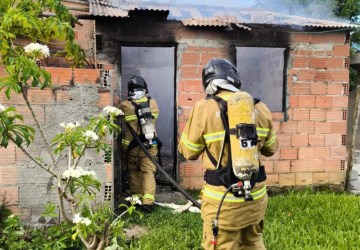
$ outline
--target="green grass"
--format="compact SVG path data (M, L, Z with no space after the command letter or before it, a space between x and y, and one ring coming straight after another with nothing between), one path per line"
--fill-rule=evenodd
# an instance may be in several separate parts
M360 197L347 194L337 194L329 192L295 191L287 194L270 197L269 204L265 220L265 228L264 233L265 243L268 250L333 250L355 250L360 249ZM149 228L149 233L139 239L135 240L130 243L130 249L201 249L200 245L202 236L202 221L199 214L187 213L173 215L171 210L164 208L157 207L155 211L151 214L147 214L141 219L134 217L126 223L133 224L139 224Z

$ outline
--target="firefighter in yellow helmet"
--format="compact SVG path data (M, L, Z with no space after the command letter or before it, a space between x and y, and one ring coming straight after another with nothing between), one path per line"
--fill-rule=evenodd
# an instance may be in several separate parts
M258 157L258 172L252 173L250 182L251 186L248 196L237 190L243 188L239 183L243 183L235 176L231 165L232 163L229 135L235 133L233 128L226 127L228 118L227 111L227 101L233 93L240 92L241 81L236 69L227 59L213 58L204 66L202 74L203 86L207 95L205 99L201 100L196 103L184 128L178 148L180 153L187 159L193 160L202 155L202 163L206 171L204 175L205 183L201 193L202 204L201 209L201 214L203 221L203 238L202 245L204 249L265 249L262 233L263 229L263 222L268 200L265 183L266 177L264 166L261 165L261 157ZM278 141L273 126L271 113L265 104L251 97L255 118L253 126L255 135L250 140L256 148L255 152L265 156L271 156L277 151ZM232 186L237 187L236 191Z
M161 144L160 140L156 137L155 123L159 113L158 106L156 100L146 95L148 92L147 84L143 78L138 76L133 76L128 82L128 100L122 101L119 108L124 111L125 121L136 131L144 145L152 156L157 157L159 152L159 148ZM125 164L127 164L129 188L133 196L136 196L140 198L142 202L141 210L145 212L151 212L154 208L155 193L156 187L155 176L156 167L139 146L136 142L128 128L127 127L123 133L122 144L122 151L125 158Z

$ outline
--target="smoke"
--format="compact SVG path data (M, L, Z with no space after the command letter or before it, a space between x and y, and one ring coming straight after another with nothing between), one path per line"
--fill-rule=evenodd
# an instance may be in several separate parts
M141 3L146 4L158 4L168 6L177 6L181 11L181 6L192 6L190 5L198 6L197 8L201 13L203 17L211 17L214 12L210 10L211 6L218 6L218 11L223 11L223 13L231 12L232 10L244 8L244 9L263 10L280 13L293 16L298 16L332 21L347 22L346 20L336 17L334 13L335 0L224 0L220 1L216 0L196 0L198 1L190 0L106 0L111 2L115 6L120 7L122 4L127 3L131 4L133 3L137 4Z

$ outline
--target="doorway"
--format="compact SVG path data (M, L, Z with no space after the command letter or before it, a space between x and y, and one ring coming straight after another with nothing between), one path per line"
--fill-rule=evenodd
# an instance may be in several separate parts
M121 91L120 95L122 100L127 99L127 82L134 75L143 77L147 84L150 96L157 101L159 108L159 115L156 124L157 135L163 144L161 150L161 161L162 165L171 176L175 177L176 173L176 125L175 98L176 94L175 81L175 47L147 47L121 46ZM156 179L158 184L167 182L158 172Z

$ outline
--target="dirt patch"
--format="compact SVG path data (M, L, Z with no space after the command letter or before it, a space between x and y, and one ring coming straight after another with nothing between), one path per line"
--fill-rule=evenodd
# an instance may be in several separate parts
M126 237L128 240L132 240L137 239L147 234L148 234L148 229L145 227L138 225L134 225L129 228L124 228L125 233Z

